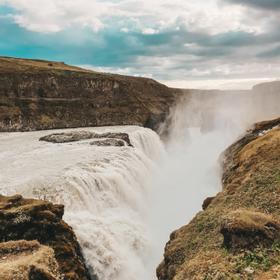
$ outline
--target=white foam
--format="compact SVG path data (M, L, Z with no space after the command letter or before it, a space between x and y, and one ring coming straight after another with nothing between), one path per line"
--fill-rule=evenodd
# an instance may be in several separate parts
M135 148L127 147L97 147L89 145L90 140L60 144L47 143L38 141L40 137L50 133L66 131L62 130L19 133L0 133L0 152L0 192L8 195L16 193L20 193L27 197L33 197L50 200L56 203L61 203L65 205L65 220L74 228L79 240L88 265L98 276L100 280L114 279L119 280L130 280L149 279L146 270L146 258L149 252L150 244L147 226L145 221L148 207L149 179L156 169L156 159L164 153L164 148L156 133L148 129L137 127L108 127L104 128L89 128L81 130L90 130L98 132L128 132Z

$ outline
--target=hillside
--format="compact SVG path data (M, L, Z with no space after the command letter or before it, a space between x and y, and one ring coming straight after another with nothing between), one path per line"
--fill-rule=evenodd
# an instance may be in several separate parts
M164 120L175 99L173 91L165 86L151 79L125 76L95 72L67 65L63 63L39 60L31 60L0 57L0 131L22 131L59 128L94 126L121 125L138 125L148 127L156 130L160 122Z
M194 280L227 279L248 279L265 280L280 279L280 127L280 119L275 120L259 123L242 138L226 150L223 156L224 171L223 176L223 190L214 198L208 198L203 205L204 210L199 213L190 223L172 233L165 249L164 260L157 269L158 280L181 280L190 279Z

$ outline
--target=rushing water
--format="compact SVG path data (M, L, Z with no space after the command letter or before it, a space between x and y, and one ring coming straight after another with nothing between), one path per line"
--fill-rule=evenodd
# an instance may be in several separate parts
M148 129L137 127L112 127L79 129L100 132L127 132L134 147L96 147L89 144L90 140L69 143L57 144L38 141L40 137L51 133L69 131L64 130L17 133L0 133L0 152L0 192L6 195L20 193L27 197L36 197L65 205L65 219L73 228L77 235L89 268L97 274L100 280L146 280L155 279L155 269L161 260L164 247L170 233L175 229L189 221L194 214L201 209L201 205L204 198L217 192L220 187L218 157L220 153L226 146L225 135L217 132L202 134L199 128L182 128L180 122L174 128L172 140L167 143L168 154L156 133ZM186 133L185 138L179 139L182 132Z
M90 140L59 144L40 142L39 138L50 133L68 131L66 130L8 133L0 133L0 193L8 195L19 193L27 197L36 197L65 205L65 219L73 228L77 235L89 268L101 280L148 280L155 279L155 270L162 258L164 246L173 230L187 223L200 210L204 199L218 192L221 188L219 158L221 152L246 130L247 126L260 118L269 118L273 114L269 111L261 112L251 105L234 98L229 104L225 101L211 105L211 129L206 125L201 123L201 104L195 99L180 103L171 114L170 125L170 137L167 141L165 147L157 134L151 130L134 126L79 129L100 132L127 132L134 147L98 147L90 145Z
M65 205L65 220L74 228L79 240L88 265L98 276L102 280L112 279L127 280L150 279L146 268L150 251L150 240L146 222L151 175L156 171L157 161L164 153L163 145L156 133L148 129L137 127L108 127L106 128L87 129L99 132L108 131L112 132L119 131L129 133L131 141L134 147L98 147L89 145L89 141L81 141L73 143L56 144L37 141L42 136L53 132L48 131L17 133L0 133L0 144L1 148L0 159L0 185L2 194L9 194L20 193L27 197L34 197L48 200Z

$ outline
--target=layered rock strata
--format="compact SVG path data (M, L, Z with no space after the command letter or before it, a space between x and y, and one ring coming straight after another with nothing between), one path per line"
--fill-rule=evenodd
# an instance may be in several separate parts
M63 63L37 60L30 60L0 57L0 131L21 131L94 126L133 125L145 126L156 130L161 122L165 119L174 100L174 91L163 85L151 79L125 76L95 72L67 65Z

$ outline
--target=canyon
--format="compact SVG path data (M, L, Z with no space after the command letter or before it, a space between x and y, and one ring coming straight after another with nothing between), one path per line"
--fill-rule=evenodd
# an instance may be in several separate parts
M0 217L0 269L7 280L55 280L66 279L132 280L155 279L156 267L162 261L156 271L159 280L254 279L263 280L279 279L279 170L280 82L263 83L245 91L181 89L170 88L151 79L96 72L58 62L0 57ZM172 230L170 237L162 257L164 246ZM22 273L15 275L20 266Z

